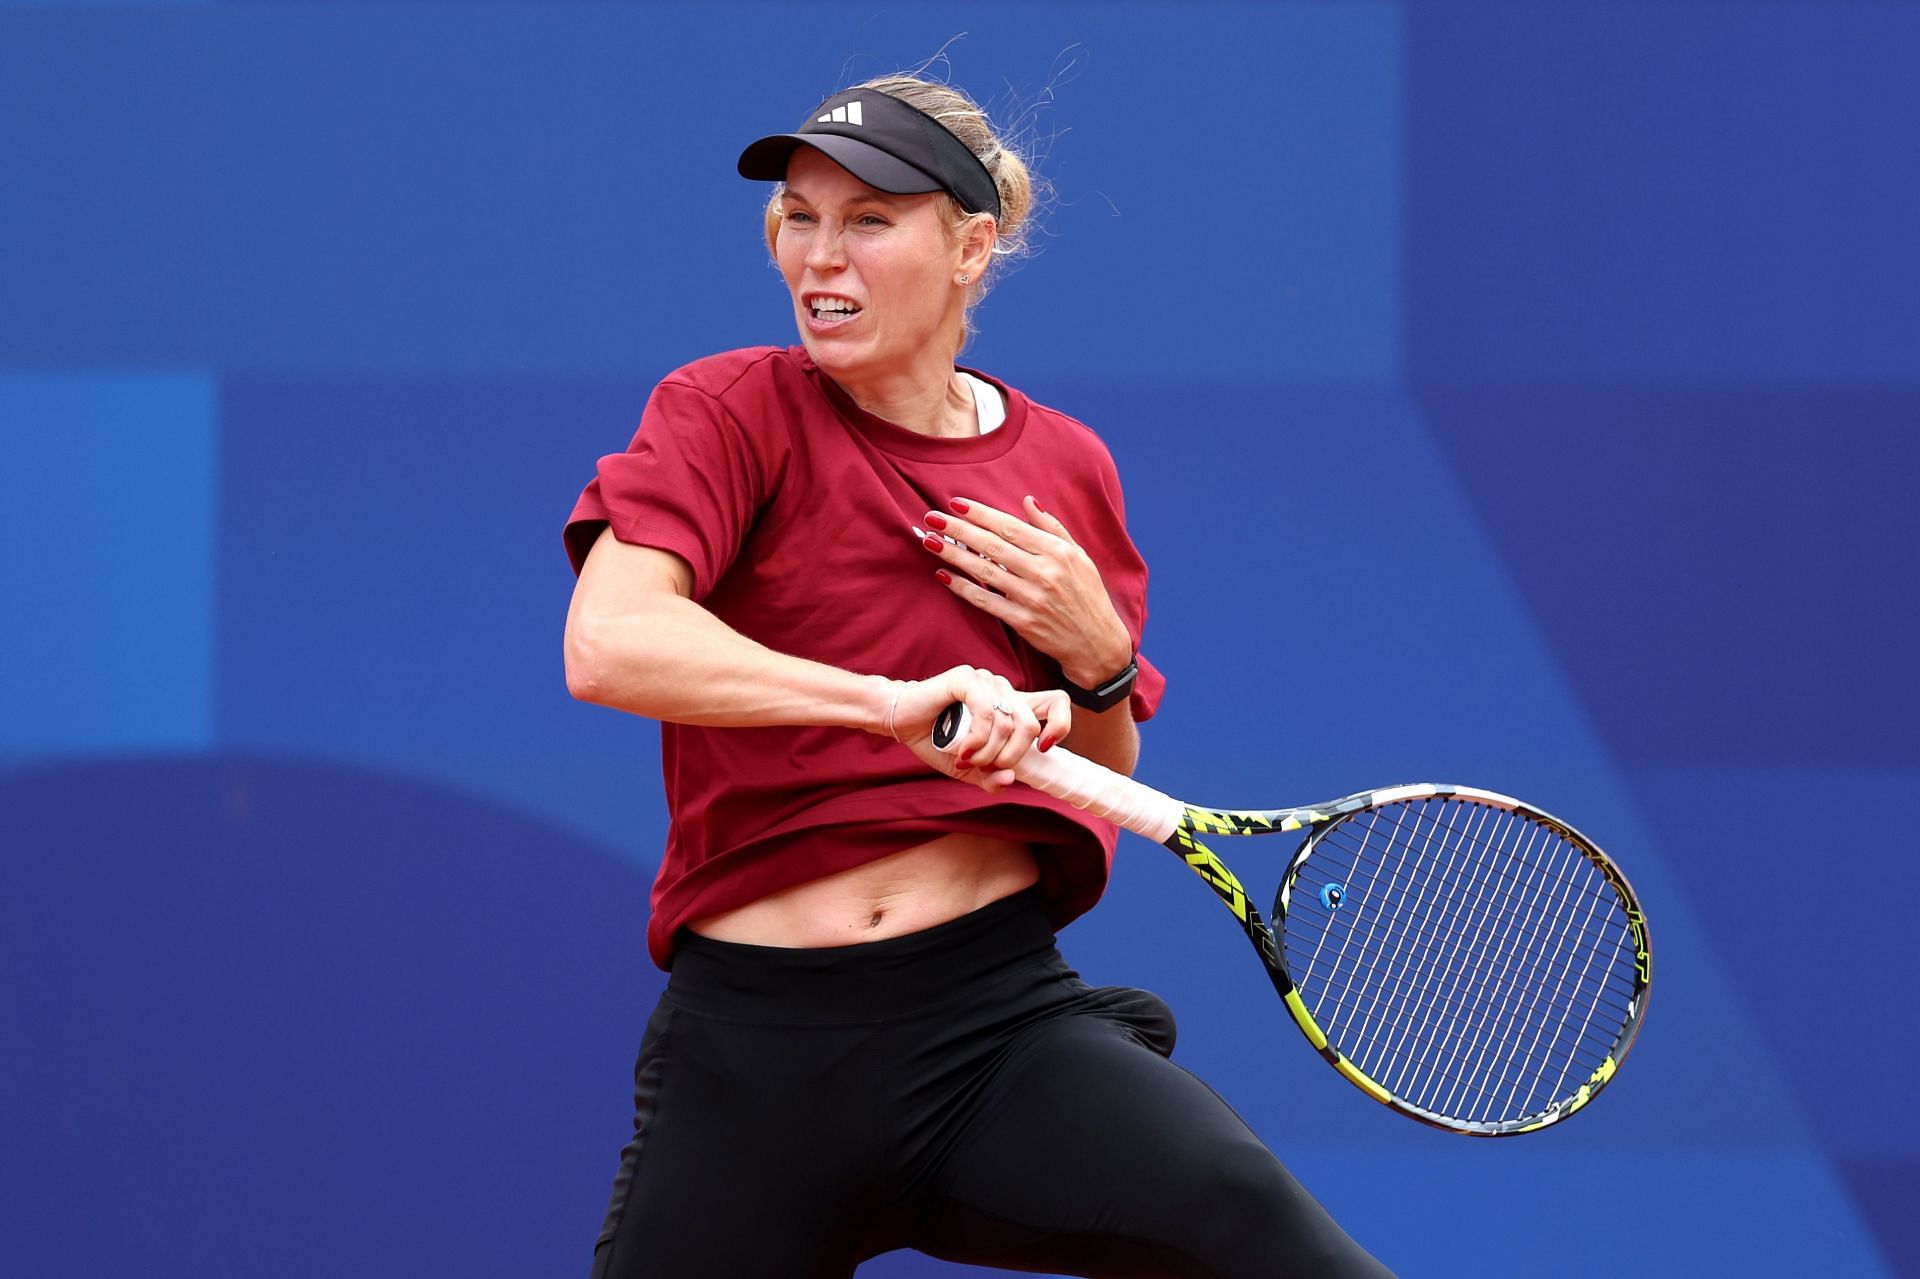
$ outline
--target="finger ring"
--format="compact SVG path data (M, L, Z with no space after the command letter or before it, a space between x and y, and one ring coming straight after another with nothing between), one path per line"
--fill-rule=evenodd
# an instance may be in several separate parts
M992 708L995 712L1011 714L1014 709L1002 702L995 702Z

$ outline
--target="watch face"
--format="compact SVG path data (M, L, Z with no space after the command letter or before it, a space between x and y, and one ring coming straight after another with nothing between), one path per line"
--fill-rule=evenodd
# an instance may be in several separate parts
M1118 704L1128 696L1137 677L1138 668L1136 659L1117 675L1093 689L1085 689L1063 679L1063 684L1072 703L1083 708L1098 711L1104 711Z

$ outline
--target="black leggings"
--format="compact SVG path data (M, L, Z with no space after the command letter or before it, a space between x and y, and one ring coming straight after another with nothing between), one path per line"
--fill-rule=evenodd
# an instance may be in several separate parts
M902 1247L974 1265L1087 1276L1272 1277L1390 1276L1341 1229L1214 1092L1168 1059L1175 1033L1167 1006L1144 990L1087 987L1065 964L1031 890L922 933L847 948L793 950L720 943L683 932L668 987L648 1025L636 1069L636 1134L625 1150L593 1265L592 1278L811 1279L850 1275L861 1260Z

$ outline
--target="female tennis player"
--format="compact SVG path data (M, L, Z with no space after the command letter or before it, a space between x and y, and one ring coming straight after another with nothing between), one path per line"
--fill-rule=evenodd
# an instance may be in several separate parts
M963 93L915 77L886 77L829 97L792 133L758 139L738 159L744 177L775 182L765 235L790 296L801 345L732 351L689 364L658 384L628 451L602 458L565 531L578 579L564 642L569 686L576 697L660 720L671 829L653 893L649 951L672 974L639 1048L634 1125L595 1252L593 1276L846 1277L864 1259L902 1247L976 1265L1092 1276L1381 1276L1388 1272L1351 1241L1218 1096L1169 1060L1174 1030L1167 1006L1144 990L1088 987L1054 949L1054 931L1096 903L1109 873L1115 829L1012 780L1020 756L1058 744L1127 772L1164 680L1139 653L1147 572L1124 526L1120 487L1109 455L1090 429L983 374L956 367L970 312L1021 235L1034 197L1028 168ZM974 718L956 756L932 749L934 717L958 699Z

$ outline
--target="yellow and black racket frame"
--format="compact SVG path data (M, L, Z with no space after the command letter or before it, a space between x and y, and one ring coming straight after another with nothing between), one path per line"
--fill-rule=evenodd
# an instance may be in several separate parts
M1446 1131L1486 1137L1509 1136L1541 1130L1584 1108L1611 1082L1644 1023L1651 976L1650 938L1639 898L1613 860L1576 829L1522 800L1472 787L1431 783L1415 783L1360 793L1312 807L1269 810L1225 810L1186 805L1174 833L1163 842L1205 882L1240 923L1294 1023L1324 1059L1366 1095L1405 1116ZM1622 1028L1600 1064L1577 1089L1533 1114L1496 1122L1467 1121L1433 1112L1398 1096L1375 1080L1332 1044L1305 1003L1288 970L1281 943L1291 892L1319 840L1345 819L1367 810L1424 799L1461 799L1498 807L1539 824L1563 839L1596 866L1619 899L1634 950L1632 990ZM1264 919L1233 872L1199 839L1202 835L1251 836L1302 831L1309 832L1292 856L1276 895L1271 925Z

